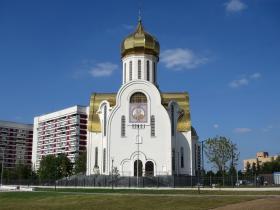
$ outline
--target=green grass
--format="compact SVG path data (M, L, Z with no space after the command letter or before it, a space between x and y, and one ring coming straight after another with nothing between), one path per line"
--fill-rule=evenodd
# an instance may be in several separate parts
M195 187L193 190L184 190L176 189L172 190L164 189L159 190L153 189L125 189L95 188L90 189L88 188L77 188L73 187L75 188L57 188L56 191L59 192L72 192L93 193L114 193L135 194L184 194L199 195L198 191ZM202 195L280 195L280 191L227 191L219 190L215 191L205 190L201 190L200 193ZM35 191L44 191L53 192L56 190L53 188L35 188Z
M200 209L207 209L234 203L256 199L256 197L228 196L224 197L220 196L215 197L211 196L190 197L180 196L159 196L137 195L133 195L91 194L76 194L49 192L2 192L0 195L0 210L45 210L49 209L54 210L64 210L66 209L71 210L73 209L86 210L138 210L142 209L149 210L167 210Z

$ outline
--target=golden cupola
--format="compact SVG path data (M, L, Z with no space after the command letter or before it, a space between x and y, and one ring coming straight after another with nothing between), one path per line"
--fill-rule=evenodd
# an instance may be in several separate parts
M128 55L135 54L148 54L153 55L159 58L160 48L159 42L158 42L156 38L144 30L141 19L139 19L137 27L135 31L124 39L121 46L121 54L122 58L123 58Z

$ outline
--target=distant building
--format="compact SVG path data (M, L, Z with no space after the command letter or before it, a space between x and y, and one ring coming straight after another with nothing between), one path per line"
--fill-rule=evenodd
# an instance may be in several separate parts
M33 124L26 124L4 121L0 121L0 163L3 159L3 152L4 154L4 168L15 168L16 164L20 164L31 165L32 149L33 128Z
M257 165L257 161L260 166L267 162L273 162L271 161L276 160L279 155L271 156L269 156L268 152L257 152L256 157L257 158L247 159L243 160L243 163L244 171L246 171L247 165L249 163L251 168L254 163Z
M38 169L42 157L51 154L56 155L64 152L73 163L75 158L79 153L86 150L87 134L87 107L81 106L74 106L62 110L47 114L39 116L34 118L34 126L33 145L33 149L32 162L36 170Z

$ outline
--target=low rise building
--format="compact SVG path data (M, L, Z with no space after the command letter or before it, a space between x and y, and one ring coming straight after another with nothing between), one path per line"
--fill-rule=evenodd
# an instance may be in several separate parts
M4 165L2 165L6 168L14 168L18 164L31 165L32 149L33 128L33 124L27 124L5 121L0 121L0 158L1 162L4 161Z
M256 158L247 159L243 160L243 164L244 170L245 171L247 170L247 166L249 163L251 168L254 163L257 166L258 163L260 166L267 162L273 162L271 161L278 159L276 158L280 156L279 155L271 156L269 156L268 152L257 152L256 157Z
M81 152L86 151L87 137L87 107L78 105L72 107L61 110L51 113L42 115L34 118L34 126L33 145L33 149L32 162L36 170L39 168L40 162L43 156L49 155L51 154L56 155L61 153L65 153L72 163L74 162L77 155Z

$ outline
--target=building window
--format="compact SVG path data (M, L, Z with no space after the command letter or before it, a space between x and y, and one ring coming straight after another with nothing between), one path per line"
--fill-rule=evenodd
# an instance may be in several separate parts
M141 60L138 60L138 79L141 79Z
M131 82L132 78L132 61L130 61L129 64L129 79Z
M104 122L103 126L104 136L106 136L106 132L107 120L107 107L108 106L104 105Z
M175 129L174 116L174 106L172 103L171 108L171 131L173 137L175 133Z
M147 81L150 81L150 63L148 59L147 64Z
M172 170L175 171L175 149L172 149Z
M97 168L98 166L98 147L95 147L95 163L94 167Z
M140 92L137 92L133 94L130 98L130 103L147 103L147 97L145 96L146 95Z
M155 117L153 114L151 117L151 136L154 137L155 135Z
M154 79L154 83L156 83L156 69L155 62L153 62L153 71Z
M184 168L184 149L185 148L181 147L181 152L180 150L181 154L181 168Z
M103 152L103 173L105 173L106 161L106 150L104 147Z
M126 120L124 114L121 118L121 136L124 137L125 137L125 130L126 132L125 128Z
M124 83L126 83L126 63L124 63Z

